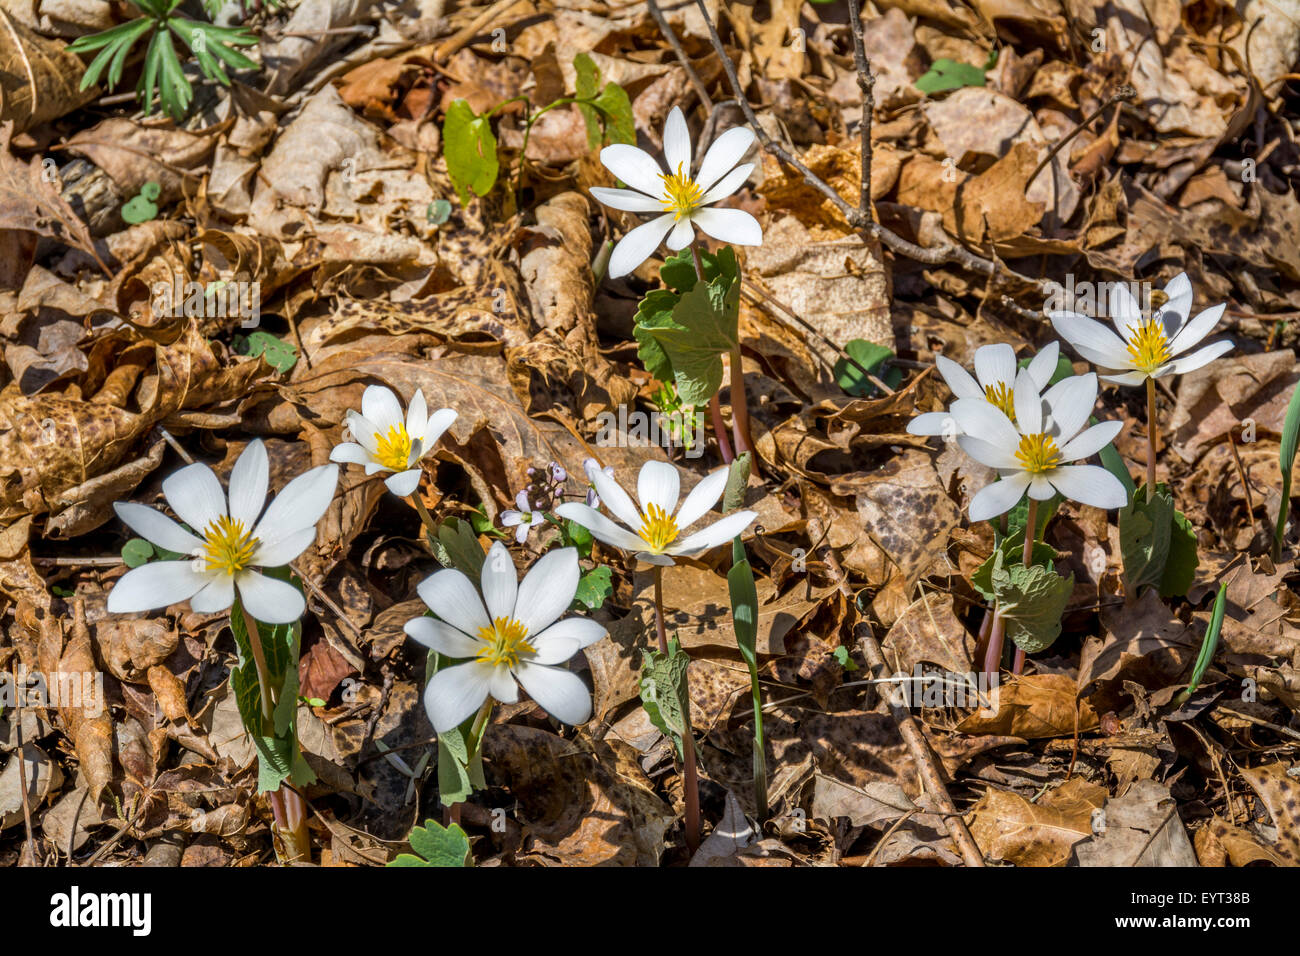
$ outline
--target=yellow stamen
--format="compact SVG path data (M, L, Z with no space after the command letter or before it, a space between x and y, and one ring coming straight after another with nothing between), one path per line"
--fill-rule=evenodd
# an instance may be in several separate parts
M259 540L252 536L251 531L246 531L242 522L224 515L209 524L204 533L207 570L218 570L233 576L248 567L259 544Z
M1016 419L1014 408L1014 392L1003 382L999 381L986 387L985 391L986 399L1005 413L1010 420L1014 423Z
M1022 436L1015 456L1025 470L1033 474L1039 474L1053 470L1061 463L1061 453L1054 439L1045 433L1039 433Z
M1130 338L1127 344L1127 350L1135 369L1152 375L1172 358L1168 340L1162 323L1149 318L1135 329L1130 330Z
M679 530L673 518L662 508L652 503L647 506L639 535L647 544L651 552L660 553L678 536Z
M408 468L413 442L402 423L390 427L387 436L379 432L373 433L377 447L374 457L377 462L387 469L394 472L404 471Z
M511 618L497 617L491 626L478 629L478 636L486 645L477 655L477 660L495 666L503 664L513 668L519 664L521 655L534 655L535 649L525 639L528 633L527 628L519 621Z
M698 207L704 195L702 188L690 178L689 174L683 170L683 164L679 164L677 170L673 175L659 174L664 184L664 193L661 201L666 212L671 212L677 221L688 215Z

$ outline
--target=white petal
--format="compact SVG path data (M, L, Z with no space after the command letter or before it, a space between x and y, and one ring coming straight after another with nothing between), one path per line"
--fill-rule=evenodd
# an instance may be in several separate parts
M730 541L745 530L759 516L753 511L740 511L728 514L716 522L681 540L673 543L665 550L668 554L690 557Z
M742 210L722 208L700 208L691 215L692 221L707 234L722 242L740 245L758 246L762 244L762 230L757 220L750 214Z
M680 531L688 528L706 514L722 496L728 479L729 469L724 467L716 470L697 483L688 495L675 516L675 521Z
M645 543L638 535L616 524L604 515L581 502L569 502L559 506L555 512L558 516L572 520L586 528L595 538L610 546L633 552L643 547Z
M134 502L119 502L114 504L114 510L120 519L148 541L172 552L188 555L203 548L204 542L184 529L174 521L155 509Z
M513 527L519 524L523 518L523 514L519 511L515 510L507 510L501 512L499 516L502 527Z
M429 681L424 692L424 701L431 724L438 733L446 733L456 728L476 712L488 698L494 670L492 666L475 661L439 670Z
M957 442L964 452L976 461L993 468L1019 468L1022 464L1015 458L1014 449L998 445L964 434L957 436Z
M1016 416L1016 425L1023 434L1037 434L1043 432L1043 401L1033 380L1027 370L1021 370L1014 379L1013 399Z
M1171 355L1177 356L1195 346L1214 330L1226 309L1226 302L1204 310L1184 325L1173 338L1169 346Z
M591 715L591 700L589 691L581 679L570 671L538 664L521 662L514 672L519 682L537 704L561 722L575 726L586 721Z
M1123 421L1104 421L1081 432L1060 448L1062 461L1070 462L1091 456L1110 444L1123 428Z
M385 487L393 494L399 497L406 497L414 493L418 487L423 473L421 468L415 468L393 474L384 480Z
M639 192L653 197L664 194L663 170L658 163L651 155L637 147L627 144L614 144L603 149L600 154L601 162L620 180Z
M1003 412L982 398L962 398L953 403L949 410L964 434L979 437L998 447L1012 451L1019 446L1020 433Z
M373 456L357 442L345 442L333 447L330 457L331 462L361 465L370 465L373 461Z
M1015 382L1017 374L1017 363L1014 351L1009 344L999 343L980 347L976 351L974 357L976 375L982 392L992 385L1003 384L1010 388Z
M941 355L936 355L936 367L953 393L958 398L971 398L986 399L985 391L968 371L956 362Z
M708 150L701 164L696 180L697 184L707 192L730 170L744 157L754 142L755 134L747 125L728 129L716 138Z
M226 574L214 574L207 585L190 598L190 606L194 612L204 614L220 612L232 607L234 599L234 578Z
M283 537L270 544L260 543L252 555L252 564L262 567L276 567L288 564L300 555L316 541L317 527L311 526Z
M1183 374L1200 368L1212 361L1232 350L1234 344L1231 339L1206 346L1189 355L1174 360L1172 367L1172 374Z
M1124 507L1128 502L1127 491L1118 478L1102 467L1094 465L1065 465L1055 469L1046 476L1063 496L1082 503L1109 510Z
M691 219L687 217L677 222L665 241L665 245L672 251L679 251L687 247L694 238L694 230L691 223Z
M345 434L349 434L364 449L373 457L377 450L377 435L380 431L377 425L358 412L349 410L345 417L347 426Z
M979 491L972 500L969 507L969 517L971 521L987 520L1004 513L1016 505L1024 494L1030 483L1030 476L1024 472L1018 472L989 484Z
M955 437L960 431L955 419L947 411L923 413L918 415L910 421L906 429L909 434L925 436L951 435Z
M371 385L364 390L362 400L362 415L375 426L375 431L386 436L391 428L404 425L405 421L400 402L392 390L383 386Z
M1072 376L1059 382L1044 394L1043 399L1049 413L1053 430L1059 441L1067 441L1075 436L1094 412L1098 390L1097 375L1091 372L1080 376Z
M246 530L253 527L266 501L269 472L268 456L263 442L258 438L248 444L232 468L229 484L229 514L232 519L242 522Z
M672 557L666 554L658 554L646 551L637 551L636 558L641 561L648 564L667 567L674 566L675 562Z
M175 513L196 532L203 535L209 525L227 514L226 497L214 472L206 464L196 463L182 468L164 480L162 487L165 498Z
M492 697L501 703L512 704L518 702L519 697L518 686L508 666L498 665L493 669L488 690Z
M210 577L194 569L192 560L151 562L131 570L114 585L108 596L107 609L110 613L125 614L160 608L189 599L210 581Z
M665 214L649 221L633 229L620 240L612 252L609 264L609 277L616 278L630 273L653 254L662 240L675 223L672 214Z
M458 412L449 408L444 408L435 412L429 417L424 430L424 449L426 453L431 450L458 417Z
M271 548L284 539L315 526L331 503L338 481L338 465L330 464L314 468L290 481L271 502L254 532L264 547Z
M621 211L640 212L659 212L664 210L664 204L662 199L654 198L632 190L603 187L590 187L590 193L602 204Z
M603 638L607 633L606 629L596 622L584 617L574 616L558 621L537 635L528 637L528 641L538 652L534 662L544 664L557 664L566 660L579 650L588 646Z
M603 471L594 471L589 476L596 491L606 508L625 524L634 529L639 529L642 522L641 513L629 495L612 476Z
M404 632L419 643L449 657L458 659L475 657L484 647L484 643L463 633L445 622L425 616L421 616L407 621L404 627Z
M412 439L419 440L424 438L429 419L426 401L421 389L417 389L407 409L405 425L407 433Z
M652 503L671 515L675 512L679 498L680 477L676 468L669 463L655 460L645 462L639 473L637 495L642 512L647 514Z
M1100 323L1076 313L1068 312L1053 312L1050 317L1057 332L1072 345L1081 356L1092 363L1108 369L1125 369L1131 367L1131 360L1124 342L1109 329Z
M287 582L271 578L255 571L245 571L236 578L235 583L242 604L256 620L270 624L290 623L299 619L305 609L305 599L299 590Z
M513 617L526 627L529 634L541 632L557 621L573 602L580 578L577 550L571 547L551 550L541 557L529 570L520 584Z
M1134 331L1142 326L1142 317L1139 305L1124 282L1112 282L1108 288L1108 309L1112 322L1124 341L1130 341Z
M1030 481L1028 489L1028 493L1029 497L1038 501L1044 501L1053 497L1056 492L1048 478L1041 474L1030 475Z
M1173 336L1183 327L1189 315L1193 299L1193 290L1188 276L1183 272L1174 277L1163 290L1168 297L1167 302L1156 311L1154 317L1164 326L1167 335Z
M1126 372L1112 375L1108 374L1099 376L1100 379L1117 385L1134 386L1142 385L1148 376L1146 372L1136 371Z
M1046 388L1058 366L1059 356L1059 342L1053 341L1036 355L1028 366L1028 371L1039 392Z
M475 635L482 629L489 628L491 624L480 597L470 580L463 572L455 569L445 569L436 572L416 586L419 596L434 613L453 627L467 634Z
M680 107L674 106L667 117L663 137L663 146L666 165L670 175L680 173L690 176L693 159L689 132L684 115Z
M480 582L484 601L489 617L494 620L501 618L509 619L514 617L518 582L516 570L507 548L499 541L493 544L487 555L482 568Z
M753 163L739 165L706 191L700 201L701 205L706 205L714 203L735 193L747 180L754 167Z

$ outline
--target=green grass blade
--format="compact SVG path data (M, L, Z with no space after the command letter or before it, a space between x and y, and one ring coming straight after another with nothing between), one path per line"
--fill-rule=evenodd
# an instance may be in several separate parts
M1182 703L1189 699L1198 687L1213 657L1218 645L1226 608L1227 583L1221 582L1213 608L1211 620L1203 640L1188 687L1177 696L1176 703Z
M1282 477L1281 499L1274 539L1274 558L1279 559L1288 517L1292 484L1292 477L1300 435L1300 383L1293 390L1284 422L1279 457L1279 461Z

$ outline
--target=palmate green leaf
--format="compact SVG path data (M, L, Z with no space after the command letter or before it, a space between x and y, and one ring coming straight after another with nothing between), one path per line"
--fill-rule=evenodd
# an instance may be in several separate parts
M486 788L480 744L482 735L486 730L486 723L481 730L479 740L470 740L475 717L471 716L460 727L438 735L437 772L440 802L447 807L466 801L475 791Z
M154 27L154 22L146 18L140 18L120 25L98 34L79 38L67 47L68 51L80 53L97 49L101 51L92 61L82 78L79 88L84 90L97 83L105 67L110 67L106 86L112 90L120 81L127 56L138 41Z
M734 254L725 247L720 258L724 263L722 275L704 283L698 283L682 294L667 319L661 311L637 326L646 331L662 349L672 366L675 384L683 404L704 406L721 387L723 373L722 357L738 345L739 284L736 278Z
M1156 495L1148 502L1145 484L1136 489L1128 506L1119 512L1120 542L1126 592L1135 597L1143 587L1156 587L1162 597L1184 596L1191 586L1198 563L1195 532L1189 520L1176 508L1167 486L1162 483L1156 486Z
M892 388L899 384L903 373L897 368L882 369L886 361L894 357L893 349L861 339L854 339L845 344L844 350L858 365L854 364L842 356L836 362L834 368L837 383L846 393L856 396L868 396L877 389L866 377L858 364Z
M301 786L315 781L316 776L301 754L296 737L296 719L299 684L298 670L301 622L273 625L258 621L258 631L276 703L272 726L265 726L261 712L259 679L240 601L237 594L230 617L231 628L239 653L239 661L231 671L230 682L242 720L259 754L258 792L275 791L287 779ZM265 575L290 583L301 591L301 583L285 567L264 570Z
M654 726L673 741L680 758L684 759L683 737L689 730L689 698L687 692L686 678L689 659L675 636L668 642L668 653L646 648L642 650L643 660L640 694L644 709Z
M495 185L499 172L497 141L492 131L488 116L476 114L465 99L456 99L447 109L442 132L445 157L448 173L463 205L469 204L471 191L478 196L485 196Z
M604 138L613 143L635 145L636 141L635 121L629 96L621 86L613 82L608 82L593 103L605 119Z
M986 70L969 64L962 63L946 58L941 58L934 61L929 71L916 80L914 85L919 90L928 94L971 86L984 86L986 82Z
M679 295L669 290L653 290L648 292L638 305L637 320L633 333L639 344L638 357L644 367L655 379L666 383L674 381L675 375L667 354L650 329L671 322L671 314L679 299Z
M438 560L444 567L456 569L467 575L475 586L479 585L485 554L475 535L472 527L469 523L454 517L449 517L438 526L437 540L433 542Z
M601 565L584 572L580 578L574 600L589 610L596 610L603 606L605 601L612 593L612 572L610 567Z
M1300 443L1300 384L1293 391L1284 421L1279 452L1279 462L1282 478L1281 497L1274 537L1274 557L1279 560L1289 512L1292 484L1292 479L1298 447Z
M445 828L430 818L423 826L413 828L407 840L417 855L401 854L386 865L393 867L464 867L472 865L470 859L470 846L468 836L460 826L454 823Z
M1012 564L1001 568L994 567L991 577L999 613L1005 622L1005 634L1025 653L1038 653L1052 645L1061 632L1061 618L1073 588L1073 574L1066 578L1038 563L1025 568L1022 564Z
M994 582L994 571L1022 563L1023 549L1023 528L1019 539L1009 536L1003 537L994 551L971 575L971 584L987 601L993 602L998 598ZM1044 542L1035 540L1031 560L1032 564L1039 565L1050 571L1054 571L1054 561L1059 555L1056 550Z

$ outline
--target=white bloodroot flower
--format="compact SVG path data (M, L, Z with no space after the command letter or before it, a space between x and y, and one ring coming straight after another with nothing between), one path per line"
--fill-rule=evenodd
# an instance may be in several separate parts
M591 696L585 684L577 675L559 665L606 634L606 629L592 620L578 616L560 618L574 600L580 577L577 552L573 547L553 550L540 557L520 583L508 550L497 541L486 556L481 575L482 598L466 574L454 569L440 570L418 585L418 594L438 618L420 617L407 621L404 632L417 641L441 654L467 662L440 669L428 683L424 700L431 723L439 734L452 730L477 711L490 697L502 703L517 703L519 683L539 706L564 723L575 725L585 722L591 714Z
M1202 367L1234 348L1230 340L1220 341L1178 358L1212 332L1223 314L1226 303L1210 307L1188 321L1194 293L1186 273L1179 273L1163 290L1168 300L1147 319L1143 319L1138 303L1123 284L1118 283L1110 287L1109 310L1118 336L1103 324L1072 311L1051 312L1050 317L1056 330L1085 360L1114 373L1100 376L1103 380L1122 385L1141 385L1146 379L1186 373Z
M1016 422L984 399L959 398L950 409L963 433L956 439L964 451L974 459L999 471L1001 478L977 492L968 509L971 521L991 519L1013 508L1027 491L1031 498L1044 501L1057 492L1066 497L1098 508L1113 509L1127 505L1127 491L1119 479L1101 466L1068 464L1095 454L1111 442L1124 425L1120 421L1106 421L1084 429L1095 405L1098 389L1096 373L1065 378L1040 397L1027 369L1017 375L1013 395Z
M522 545L533 528L547 523L545 515L542 511L536 510L529 500L526 490L521 490L517 496L516 501L517 510L512 509L501 512L500 519L503 527L515 527L515 540Z
M675 564L674 557L692 557L731 540L751 524L758 515L753 511L736 511L679 540L680 533L703 517L721 497L726 486L728 468L721 468L702 479L679 505L680 477L677 469L669 463L651 460L642 465L638 478L637 494L641 505L639 509L630 496L614 478L597 469L589 469L587 473L603 503L626 527L622 527L586 504L575 502L562 504L556 510L557 515L571 519L588 529L594 537L607 544L634 553L640 560L654 565L669 566Z
M457 418L457 411L445 408L430 415L421 389L416 391L404 416L398 398L393 391L383 386L371 385L363 392L361 412L349 409L345 416L345 435L355 439L338 444L331 453L331 461L363 465L368 476L378 472L392 472L384 482L390 492L402 497L410 495L418 487L422 471L417 464Z
M1014 424L1015 418L1013 393L1019 365L1011 345L1002 343L982 346L974 353L975 378L957 363L941 355L936 356L937 368L956 398L983 399L1004 413ZM918 415L909 422L907 430L910 434L927 436L955 434L956 423L950 412L931 412ZM1059 343L1052 342L1032 359L1026 369L1032 382L1040 393L1048 384L1058 365Z
M306 606L303 596L293 585L261 574L253 568L286 566L316 540L316 525L332 500L338 477L337 465L321 465L291 480L262 512L267 497L269 469L266 450L260 439L249 443L230 472L229 502L214 471L203 463L190 464L165 479L161 488L171 509L200 535L196 535L155 509L132 502L115 502L117 516L147 540L169 551L190 555L190 559L151 562L131 570L118 581L108 596L107 609L113 613L134 613L164 607L187 599L195 613L215 613L231 608L237 589L243 605L257 621L278 625L298 620Z
M740 245L762 245L762 230L755 217L742 210L710 207L716 202L735 193L749 176L754 164L736 165L754 142L754 133L747 127L732 127L718 136L705 155L698 172L692 177L692 143L682 110L675 106L668 115L663 135L664 156L669 170L665 173L655 158L640 148L625 144L614 144L601 151L602 164L632 189L591 188L591 192L599 202L619 210L641 213L658 212L662 214L630 231L616 246L609 261L609 274L612 279L629 273L651 256L666 235L668 248L677 252L692 243L695 224L718 241Z

